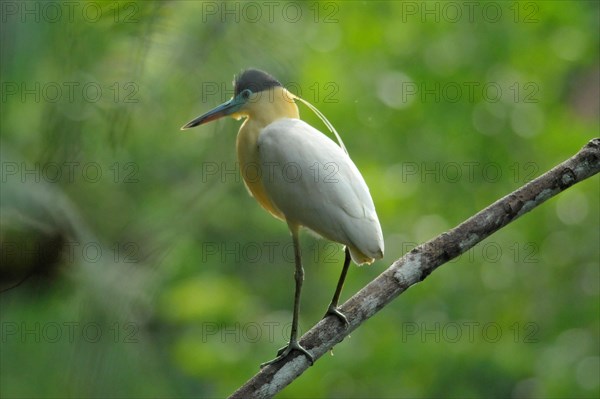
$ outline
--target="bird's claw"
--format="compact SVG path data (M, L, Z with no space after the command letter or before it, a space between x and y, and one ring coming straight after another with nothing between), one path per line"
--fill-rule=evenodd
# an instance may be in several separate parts
M285 356L291 351L290 346L289 344L281 348L277 351L277 355L278 357L283 356Z
M337 317L346 329L349 325L349 323L346 316L343 313L339 311L337 307L333 305L330 305L327 310L323 318L324 318L330 315Z
M261 369L266 366L277 362L281 360L287 356L291 351L295 349L303 353L309 360L311 367L314 363L314 357L304 347L299 344L297 340L293 340L285 346L279 349L277 353L277 357L267 362L261 364L260 367Z

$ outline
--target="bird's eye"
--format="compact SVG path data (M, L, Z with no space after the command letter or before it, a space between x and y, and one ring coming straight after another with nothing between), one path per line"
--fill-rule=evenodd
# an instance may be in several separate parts
M246 100L249 99L249 98L252 93L249 89L244 89L241 94L242 98Z

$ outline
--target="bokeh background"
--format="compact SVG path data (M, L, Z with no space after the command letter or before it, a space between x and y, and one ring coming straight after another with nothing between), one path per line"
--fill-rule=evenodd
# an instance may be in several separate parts
M287 226L266 214L247 193L236 169L235 136L240 123L230 118L182 133L179 126L232 96L232 76L248 66L266 69L294 92L315 104L336 127L370 187L385 235L386 257L369 267L351 268L343 295L346 299L412 247L439 234L567 158L599 133L599 2L507 2L199 2L6 2L1 3L1 156L1 229L2 259L0 395L5 398L78 397L225 397L254 374L286 341L290 327L293 287L291 245ZM596 176L544 204L409 290L354 333L280 394L281 398L599 397L599 180ZM335 287L343 257L342 247L302 234L306 276L300 323L304 332L320 319ZM325 132L323 124L301 104L301 117Z

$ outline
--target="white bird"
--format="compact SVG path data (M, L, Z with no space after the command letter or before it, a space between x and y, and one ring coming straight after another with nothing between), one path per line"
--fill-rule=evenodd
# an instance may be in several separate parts
M307 102L289 92L273 77L264 71L249 69L242 72L234 81L234 95L230 100L184 125L181 130L188 129L228 115L236 119L246 118L238 133L236 147L242 176L250 194L273 216L286 222L291 232L295 253L295 294L291 336L288 345L280 349L276 358L261 365L261 367L283 359L294 349L304 352L312 365L314 358L297 340L299 306L304 273L301 260L298 236L300 227L305 227L325 238L345 245L345 260L341 275L331 302L325 315L335 315L346 327L349 321L337 308L339 298L351 259L358 265L372 262L383 257L384 247L382 231L369 190L361 174L348 155L338 134L320 112ZM318 130L299 119L299 110L294 100L300 100L318 115L338 139L339 145Z

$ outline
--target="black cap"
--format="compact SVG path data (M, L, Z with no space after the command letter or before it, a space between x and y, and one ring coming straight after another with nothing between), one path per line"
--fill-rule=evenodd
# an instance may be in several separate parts
M279 81L269 74L261 70L255 69L247 69L235 78L234 85L234 96L236 96L245 89L250 89L253 93L257 93L269 89L273 87L282 86Z

